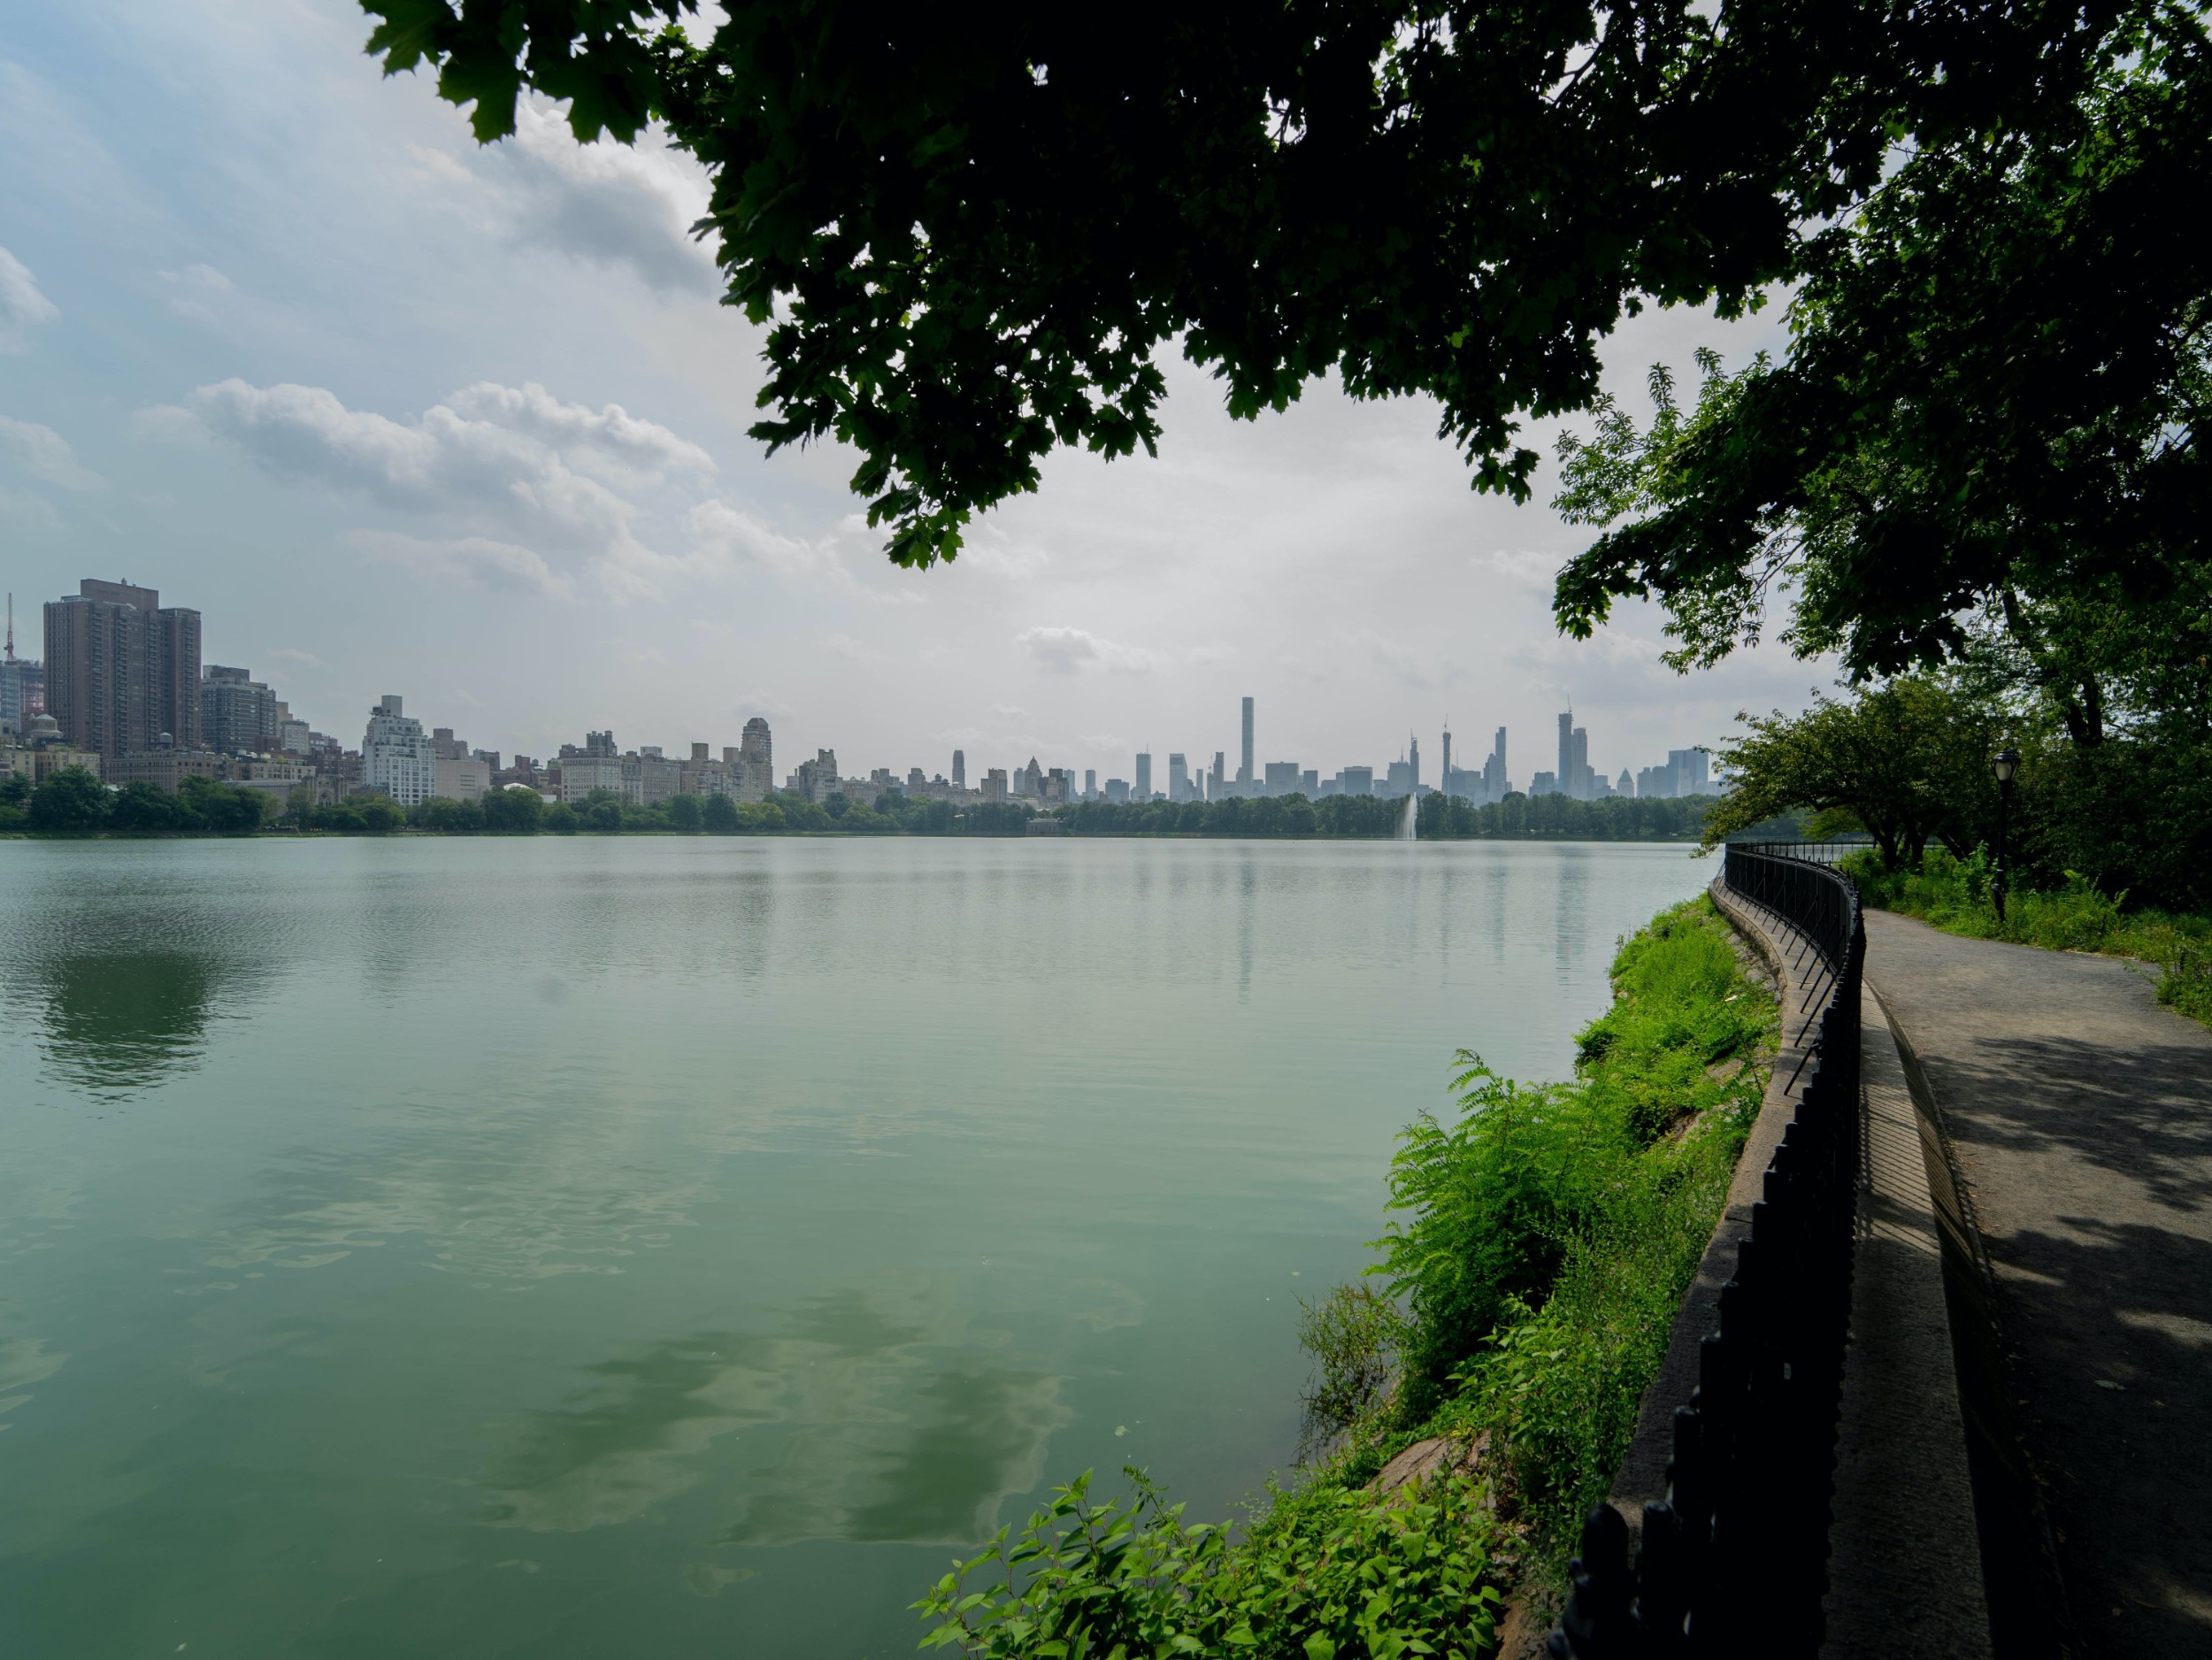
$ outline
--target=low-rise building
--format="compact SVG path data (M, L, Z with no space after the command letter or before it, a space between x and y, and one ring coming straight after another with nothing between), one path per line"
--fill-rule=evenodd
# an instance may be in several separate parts
M434 761L434 795L440 797L463 802L480 800L492 787L494 767L484 759L441 755Z
M611 755L564 755L559 764L559 799L572 805L581 803L595 790L605 789L620 795L623 788L623 765L620 757Z
M104 781L119 789L135 782L151 783L168 794L178 794L188 778L203 778L212 781L224 780L228 770L226 756L211 749L187 749L166 747L107 757L102 772Z

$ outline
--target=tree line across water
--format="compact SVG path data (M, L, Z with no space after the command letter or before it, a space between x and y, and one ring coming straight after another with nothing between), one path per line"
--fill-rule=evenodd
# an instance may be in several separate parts
M471 803L436 797L409 810L375 794L318 803L305 789L287 803L244 787L192 778L174 795L142 780L112 791L81 768L56 772L35 788L19 778L0 784L0 831L61 837L246 835L265 831L382 835L404 831L447 834L826 834L1021 836L1038 815L1025 803L919 801L886 792L871 803L835 794L820 804L784 794L757 803L684 795L645 806L602 789L575 803L547 803L534 790L499 790ZM1081 803L1056 809L1048 815L1076 835L1304 839L1388 839L1401 834L1404 801L1336 795L1316 802L1294 795L1209 803ZM1421 799L1416 832L1422 839L1698 840L1712 798L1574 800L1515 794L1484 806L1436 795Z

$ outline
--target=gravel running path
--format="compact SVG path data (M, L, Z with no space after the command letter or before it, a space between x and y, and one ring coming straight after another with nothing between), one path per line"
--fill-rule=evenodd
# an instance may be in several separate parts
M2043 1493L2072 1632L2048 1632L2050 1650L2102 1656L2212 1656L2212 1033L2156 1004L2146 971L2117 960L1960 939L1887 913L1868 912L1868 975L1924 1069L1976 1212L1994 1283L1993 1308L2016 1433Z

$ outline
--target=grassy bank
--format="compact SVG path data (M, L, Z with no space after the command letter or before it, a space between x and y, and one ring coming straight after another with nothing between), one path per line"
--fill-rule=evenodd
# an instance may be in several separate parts
M1980 850L1961 860L1939 849L1928 849L1918 870L1892 871L1871 851L1847 856L1841 865L1856 881L1865 903L1922 919L1948 933L2056 949L2083 951L2134 958L2157 965L2162 971L2155 992L2161 1002L2200 1022L2212 1026L2212 917L2126 907L2126 895L2108 895L2082 877L2070 873L2065 888L2050 890L2016 890L2008 895L2005 918L1998 918L1992 892L1990 863Z
M1476 1653L1489 1641L1502 1590L1555 1590L1580 1514L1605 1491L1632 1435L1639 1400L1663 1357L1673 1314L1719 1214L1740 1148L1761 1101L1776 1016L1771 994L1746 972L1727 925L1703 898L1664 912L1623 946L1613 966L1614 1005L1582 1033L1572 1080L1533 1086L1499 1078L1472 1055L1462 1056L1459 1111L1448 1121L1425 1117L1405 1132L1389 1178L1393 1221L1367 1282L1340 1288L1306 1310L1302 1337L1315 1361L1302 1479L1233 1530L1193 1526L1134 1474L1127 1499L1094 1501L1087 1478L935 1587L921 1605L933 1643L979 1657L1101 1654L1281 1656L1283 1660ZM1447 1437L1457 1468L1392 1495L1368 1485L1393 1456L1430 1437Z

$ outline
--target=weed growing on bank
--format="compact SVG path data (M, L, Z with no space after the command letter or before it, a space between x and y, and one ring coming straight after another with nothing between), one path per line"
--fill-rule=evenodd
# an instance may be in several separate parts
M1846 856L1839 866L1855 880L1865 904L1911 916L1952 934L2062 950L2085 951L2145 960L2162 969L2156 994L2161 1002L2192 1018L2212 1026L2212 917L2125 907L2127 895L2108 895L2084 876L2069 872L2062 889L2010 891L2002 921L1997 917L1992 891L1993 865L1982 849L1962 859L1931 847L1918 869L1890 870L1872 850Z
M1305 1477L1235 1531L1190 1525L1133 1469L1129 1502L1094 1502L1087 1474L942 1579L918 1606L933 1626L925 1644L992 1659L1088 1654L1348 1660L1424 1654L1474 1656L1490 1644L1502 1592L1557 1586L1582 1513L1605 1492L1632 1436L1640 1400L1663 1358L1674 1314L1721 1211L1739 1155L1763 1095L1777 1011L1769 988L1747 972L1725 920L1702 898L1665 911L1622 947L1613 966L1614 1004L1580 1034L1574 1079L1534 1086L1500 1078L1471 1053L1460 1056L1458 1111L1448 1122L1427 1114L1404 1132L1390 1177L1393 1223L1367 1282L1340 1287L1304 1310L1300 1340L1313 1359ZM1448 1450L1429 1476L1378 1493L1372 1479L1396 1454L1440 1436Z

